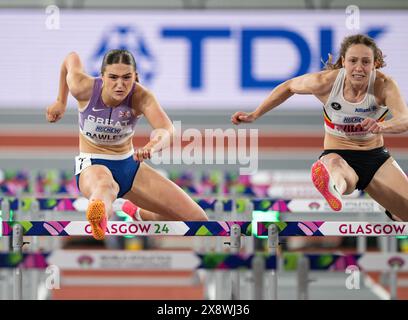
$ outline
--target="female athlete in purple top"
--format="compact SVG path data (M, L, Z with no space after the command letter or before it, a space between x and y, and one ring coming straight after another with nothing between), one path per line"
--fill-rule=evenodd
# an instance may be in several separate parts
M65 112L69 91L79 103L79 122L80 132L79 137L80 153L76 158L75 172L80 191L90 200L87 212L87 218L91 224L93 236L97 239L104 239L106 230L106 220L113 214L112 203L118 198L125 198L141 207L140 215L145 220L208 220L205 212L178 186L161 175L143 161L151 158L152 154L169 146L173 132L173 125L153 94L139 83L134 59L131 53L125 50L111 50L104 56L101 72L101 78L92 78L84 72L79 56L73 52L66 57L61 68L59 90L57 100L47 108L47 121L54 122L60 120ZM132 140L137 119L144 115L154 130L150 140L145 146L134 151Z

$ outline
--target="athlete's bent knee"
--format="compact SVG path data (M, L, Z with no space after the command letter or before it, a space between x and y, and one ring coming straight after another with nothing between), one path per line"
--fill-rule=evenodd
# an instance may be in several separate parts
M113 193L116 195L119 191L119 187L117 183L109 179L102 179L100 180L95 182L96 188L101 189L112 192Z

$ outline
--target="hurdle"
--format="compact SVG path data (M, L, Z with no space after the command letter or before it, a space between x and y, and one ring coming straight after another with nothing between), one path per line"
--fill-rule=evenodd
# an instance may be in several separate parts
M207 197L203 198L193 198L203 210L224 213L234 212L238 213L258 211L277 211L280 213L301 213L305 214L326 213L330 213L332 218L336 217L339 213L334 213L324 199L294 199L266 198L248 199L244 198ZM13 198L5 198L0 198L0 204L2 212L6 213L12 210L15 212L25 212L29 211L36 212L46 211L61 212L73 211L74 212L86 212L88 201L85 197L73 198L33 197ZM368 214L375 213L379 213L383 214L386 210L380 205L371 199L358 198L356 199L344 199L342 213L364 213ZM284 220L287 217L281 216Z
M350 222L344 221L283 221L279 222L259 221L255 223L248 221L138 221L134 222L124 221L108 221L107 228L107 235L113 235L122 236L126 235L145 236L230 236L239 232L231 229L235 225L239 226L240 236L268 236L268 229L276 227L279 236L404 236L408 235L408 222L372 222L354 221ZM13 226L20 225L22 229L22 235L31 236L87 236L91 235L90 223L87 221L2 221L2 236L10 236L14 234Z
M330 213L332 218L336 217L337 213L333 213L327 203L324 199L291 199L269 198L250 199L238 198L234 199L211 197L205 198L193 198L203 210L208 211L228 213L233 212L240 213L258 211L277 211L284 214L291 213L317 214L322 213ZM88 200L82 197L76 198L61 198L43 197L36 198L28 197L26 198L0 198L0 204L3 212L7 212L10 210L21 212L32 211L36 212L47 211L52 211L63 212L70 211L81 212L86 211ZM342 213L360 213L358 214L384 213L384 208L371 199L359 199L344 199ZM365 238L358 238L357 245L359 252L364 252L366 248ZM284 221L286 216L281 216ZM220 217L214 217L216 220Z
M215 210L217 205L221 205L225 212L230 212L235 209L238 213L244 211L246 205L251 204L253 210L262 211L275 210L284 213L316 213L333 212L325 200L320 198L298 199L266 198L255 198L251 199L239 197L235 198L209 196L211 197L193 197L194 200L201 206L203 210ZM50 210L57 211L86 211L88 200L83 197L76 198L30 197L15 198L11 197L2 197L0 201L1 206L8 204L8 210L15 210L27 211L33 208L40 211ZM371 199L363 198L347 199L343 199L343 208L341 212L346 213L384 213L384 208Z
M394 222L390 223L378 222L366 222L318 221L291 221L289 222L259 222L257 228L258 236L268 236L268 241L271 241L271 235L276 233L280 236L340 236L404 236L408 235L408 222ZM386 261L389 263L389 274L391 293L391 299L396 299L397 295L397 273L407 261L406 259L407 255L401 256L396 256L396 253L392 253L390 258ZM307 299L307 289L310 281L308 274L310 267L310 260L301 259L299 263L298 283L299 285L299 299ZM377 260L376 264L381 264L383 268L380 271L386 270L383 262L387 257L381 259L376 255ZM370 271L365 264L363 270ZM279 242L278 238L274 240ZM371 271L378 270L374 268Z
M274 258L263 254L250 255L246 254L213 253L199 254L193 252L167 251L134 251L108 250L92 252L89 250L57 250L49 253L40 253L18 254L14 253L0 254L0 268L7 268L36 269L43 270L51 266L56 266L62 270L77 270L88 271L101 270L152 271L193 271L201 269L208 271L253 270L252 275L257 282L261 282L264 275L253 268L253 263L257 260L262 261L265 269L276 268ZM240 288L236 289L239 284L234 284L235 279L232 278L231 299L236 299L240 296L236 295Z
M240 235L251 236L252 234L251 223L246 221L227 221L223 222L215 221L196 222L198 221L186 222L177 221L155 222L143 222L137 223L117 221L109 221L107 228L107 235L118 235L122 236L126 235L163 236L216 236L223 237L230 236L230 243L235 253L238 253L240 246ZM13 241L13 252L21 254L24 243L23 236L91 236L90 224L86 221L14 221L2 222L1 224L1 232L0 236L12 237ZM14 286L13 297L17 300L22 298L22 271L20 267L14 268ZM232 286L231 299L239 299L239 273L232 278Z
M52 252L46 253L16 254L12 253L6 254L0 254L0 268L14 268L19 267L23 269L38 269L42 270L51 266L56 266L62 270L77 270L88 271L101 270L152 271L194 271L198 270L215 271L227 272L233 270L239 272L246 270L250 270L255 281L252 291L256 291L256 283L263 283L264 273L261 273L253 266L256 261L261 261L264 269L276 268L275 262L275 258L261 253L253 255L247 254L214 253L198 254L194 252L172 251L131 251L111 250L97 251L93 252L89 250L57 250ZM234 284L235 279L231 276L231 299L238 299L237 292L240 288L236 289L239 284ZM210 275L207 271L206 276Z
M254 299L263 300L265 270L278 270L278 256L265 253L249 254L212 253L200 254L192 252L149 250L151 251L136 251L106 250L102 251L80 250L67 250L59 249L51 252L27 253L0 253L0 268L43 269L54 266L64 270L79 270L88 271L101 270L164 271L173 270L192 271L200 269L211 270L247 270L252 269L254 280ZM281 271L290 272L297 272L297 288L298 299L308 299L309 271L324 271L335 272L347 271L350 266L365 271L379 271L388 270L395 275L400 271L408 271L408 254L393 254L369 253L363 254L319 253L282 253L280 258L283 262L283 267ZM396 299L397 282L392 282L391 287L391 299Z
M150 236L158 235L173 236L230 236L235 250L240 248L240 236L261 236L268 237L268 244L272 253L276 253L275 250L279 244L279 236L354 236L358 235L369 236L385 236L408 235L408 223L360 222L305 221L279 222L259 222L253 223L246 221L196 221L134 222L108 221L107 234L120 236L127 235ZM87 221L18 221L8 222L2 221L1 236L13 237L13 253L22 254L23 236L60 236L91 235L90 226ZM15 286L14 293L15 299L21 299L22 295L22 276L21 267L16 267L14 275ZM232 299L239 298L239 278L233 277ZM273 299L277 299L277 275L274 276L271 283Z
M322 199L287 199L269 198L251 199L239 198L230 199L223 197L208 197L206 198L195 198L198 204L204 209L216 212L231 213L240 213L243 211L267 211L272 209L284 213L323 213L330 210L326 202ZM48 211L59 212L73 211L80 212L86 210L87 204L87 199L83 198L36 198L29 197L20 199L10 198L6 198L0 199L3 211L12 210L23 213L27 211L38 212ZM345 199L343 212L358 213L382 213L384 209L378 204L370 199ZM277 288L277 276L275 276L276 271L272 269L270 278L273 297L278 295L274 288ZM358 237L358 252L365 251L365 237ZM275 251L274 246L277 246L278 241L272 241L268 246L272 255ZM230 249L235 250L241 244L231 241L234 246ZM131 235L141 235L134 233L130 230ZM239 279L237 277L235 283L238 283ZM283 221L287 216L282 216ZM156 226L160 229L164 226ZM248 219L253 221L254 217ZM115 232L115 226L112 231ZM355 236L354 233L349 236Z
M327 203L324 199L292 199L270 198L248 199L242 198L230 199L226 198L208 197L206 198L193 198L203 210L208 211L228 213L238 213L258 211L277 211L284 214L293 213L315 214L324 213L330 213L333 219L338 213L333 213ZM25 198L0 198L0 204L3 212L7 212L10 210L23 212L30 211L38 212L45 211L51 211L64 212L69 211L82 212L86 211L88 200L82 197L76 198L56 198L48 197L44 198L40 197L36 198L30 197ZM344 199L342 213L360 213L358 214L384 213L385 209L376 202L371 199ZM366 242L364 238L358 238L357 243L358 252L364 252L366 249ZM286 216L281 216L284 221ZM216 220L220 217L214 217ZM251 216L248 220L252 220Z
M210 215L215 211L219 216L223 213L239 214L247 212L248 213L255 211L277 211L282 214L316 214L330 213L332 219L336 219L337 213L333 213L325 200L321 199L292 199L270 198L259 198L249 199L237 197L228 198L222 197L207 197L203 198L194 198L198 205ZM4 213L12 210L17 213L50 211L57 212L85 212L89 201L83 197L76 198L30 197L24 197L22 198L0 198L0 203ZM344 199L343 208L342 213L359 213L361 219L365 218L364 214L383 214L385 210L377 203L370 199L359 199ZM357 243L358 252L364 252L366 249L366 243L364 238L358 238ZM230 217L211 216L212 219L229 219ZM286 215L281 215L282 220L287 219ZM297 219L304 219L304 216ZM318 215L316 218L321 219ZM248 220L252 220L251 216Z
M196 201L203 209L216 212L230 213L241 213L244 211L262 211L275 210L281 213L324 213L330 210L326 202L322 199L290 199L270 198L248 199L238 197L233 199L222 197L207 197L205 198L195 198ZM35 212L53 211L54 212L65 212L70 211L81 212L86 210L87 204L87 199L83 198L41 198L25 197L23 198L6 198L0 199L2 211L14 210L18 213L23 213L28 211ZM352 213L381 213L385 211L379 204L370 199L359 199L345 199L343 212ZM358 252L364 252L366 247L366 241L365 237L357 237ZM275 270L271 270L271 288L277 288L277 276L274 281ZM272 244L268 246L273 254ZM287 216L283 215L281 217L284 221ZM213 216L214 220L218 218ZM227 219L230 217L222 217ZM253 220L253 217L248 219ZM391 238L390 240L396 240Z

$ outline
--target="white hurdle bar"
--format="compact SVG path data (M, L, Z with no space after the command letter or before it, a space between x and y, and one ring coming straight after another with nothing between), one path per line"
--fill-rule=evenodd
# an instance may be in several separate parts
M136 222L108 221L108 235L137 235L150 236L154 235L167 236L177 235L182 236L230 236L234 253L239 252L241 236L267 236L271 255L275 253L279 242L279 235L284 236L329 236L333 235L348 236L364 235L375 236L385 236L408 235L408 223L360 222L307 221L277 222L257 222L251 223L247 221L196 221ZM17 221L13 222L2 222L2 236L13 236L13 252L22 254L23 240L23 235L52 236L90 235L90 224L86 221ZM22 299L22 276L21 269L17 267L14 274L15 287L14 292L14 299ZM233 278L233 284L232 299L239 298L239 278ZM277 300L277 274L271 276L272 297Z

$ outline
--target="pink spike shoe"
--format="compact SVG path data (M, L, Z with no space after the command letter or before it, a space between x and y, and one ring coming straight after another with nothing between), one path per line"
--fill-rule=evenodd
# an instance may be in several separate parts
M323 196L334 211L340 211L342 208L342 204L341 195L338 191L327 169L321 160L317 160L313 165L311 169L312 179L313 183L317 189Z
M126 214L131 217L133 221L142 221L142 219L140 215L140 211L141 209L132 202L129 200L121 198L119 198L114 201L112 206L114 211L122 211Z

